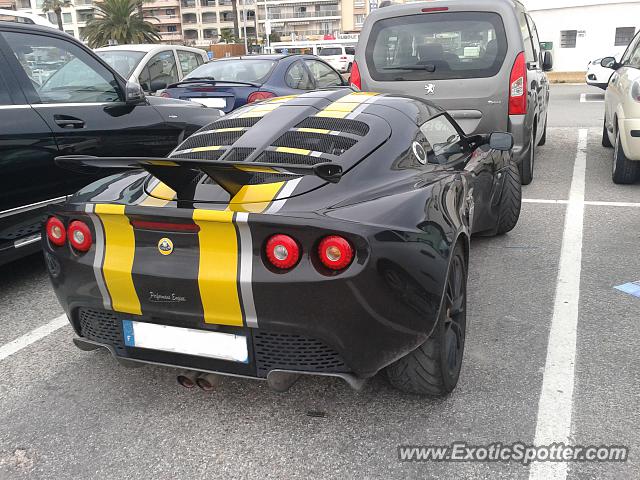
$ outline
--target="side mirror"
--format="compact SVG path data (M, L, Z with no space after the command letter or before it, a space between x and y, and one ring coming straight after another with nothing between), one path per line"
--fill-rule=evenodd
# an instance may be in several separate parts
M489 145L491 149L502 151L509 151L513 148L514 142L513 137L510 133L504 132L492 132L489 137Z
M543 71L550 71L553 67L553 57L550 51L544 51L542 67Z
M612 69L617 69L617 62L615 58L613 57L605 57L601 60L600 64L602 67Z
M155 80L150 82L150 91L152 92L156 92L160 90L166 89L168 85L166 81L159 80Z
M127 81L125 89L125 103L132 105L143 103L145 99L145 95L143 90L141 86L135 82Z

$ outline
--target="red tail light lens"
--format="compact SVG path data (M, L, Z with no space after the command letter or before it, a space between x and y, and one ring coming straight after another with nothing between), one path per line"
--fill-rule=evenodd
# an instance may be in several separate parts
M70 223L68 230L69 241L73 248L81 252L85 252L89 250L92 244L92 236L89 227L83 222L77 220Z
M425 13L440 12L447 11L450 9L447 7L429 7L427 8L423 8L422 7L421 12Z
M353 258L353 250L349 242L342 237L335 235L324 237L321 241L318 248L318 252L321 262L328 268L334 270L341 270L349 266Z
M510 74L509 93L509 115L522 115L527 113L527 69L525 59L524 52L520 52L516 58Z
M362 86L361 83L361 77L357 63L357 62L353 61L352 66L349 82L350 81L351 86L359 90L360 90Z
M270 263L274 266L280 269L289 269L296 265L300 257L300 250L296 241L290 236L282 234L277 234L269 238L266 245L266 255Z
M66 233L64 225L61 220L55 217L50 217L46 223L46 230L47 236L49 240L53 245L60 246L64 245L66 241Z
M275 94L271 92L265 91L257 91L250 94L247 99L247 104L252 103L257 101L275 97Z
M165 91L162 91L160 94L161 97L167 98L171 98L171 95Z

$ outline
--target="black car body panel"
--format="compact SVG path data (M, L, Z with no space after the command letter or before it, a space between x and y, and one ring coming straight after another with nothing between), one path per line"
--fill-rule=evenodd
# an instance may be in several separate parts
M0 163L3 167L0 192L0 265L39 249L39 230L48 204L57 202L106 173L101 171L92 176L63 170L55 165L54 157L63 154L118 155L166 155L181 141L219 116L219 112L193 103L155 97L150 97L137 104L127 104L122 98L116 101L90 102L76 101L72 98L67 102L45 102L38 94L36 87L19 58L26 50L20 51L16 48L41 43L66 48L87 62L85 67L98 69L111 75L116 89L123 96L126 82L114 72L88 48L72 37L57 30L39 26L0 22L0 109Z
M510 162L510 152L492 150L481 138L448 140L462 152L448 157L451 162L439 163L434 151L425 159L418 144L431 149L420 127L437 118L456 124L440 108L423 100L342 90L319 92L276 99L244 107L204 128L179 146L167 160L138 160L145 170L155 172L165 183L138 168L90 184L50 213L67 225L75 219L87 223L95 241L89 252L79 253L67 244L59 247L44 241L52 285L78 336L109 347L119 357L201 370L260 377L275 369L352 374L367 378L424 342L434 327L440 309L451 253L459 241L468 255L470 234L496 229L496 207L502 191L501 174ZM231 333L247 338L248 361L242 363L126 346L122 320ZM277 270L265 257L266 240L278 232L294 237L302 253L298 264L287 271ZM329 270L318 259L318 242L328 234L345 237L354 249L354 261L342 271ZM314 175L289 175L285 168L327 161L344 167L338 183L328 182ZM260 162L279 162L284 169L259 169ZM215 170L226 159L239 171ZM161 254L161 243L168 238L172 243L170 254ZM293 145L310 145L310 134L316 135L315 149L302 149ZM347 148L344 139L354 140Z

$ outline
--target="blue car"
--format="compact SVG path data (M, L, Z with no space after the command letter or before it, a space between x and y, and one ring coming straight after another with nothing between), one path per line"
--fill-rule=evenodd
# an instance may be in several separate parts
M292 55L259 55L227 58L214 60L196 68L180 82L169 85L161 94L161 96L181 99L201 103L209 107L218 108L226 113L246 104L272 97L297 94L316 89L347 86L348 82L331 66L314 55L290 54Z

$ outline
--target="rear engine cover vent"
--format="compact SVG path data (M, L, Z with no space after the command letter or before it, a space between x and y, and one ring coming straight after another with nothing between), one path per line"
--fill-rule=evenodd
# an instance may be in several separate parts
M305 128L322 129L332 131L339 131L343 133L365 136L369 130L369 126L365 123L360 121L344 119L320 117L308 117L296 126L298 128Z
M313 165L330 161L329 159L319 157L281 152L266 150L257 158L256 162L289 164L308 165Z
M251 148L233 148L229 153L224 159L224 161L244 161L253 153L255 149Z
M273 143L274 146L280 146L305 149L336 155L340 155L355 144L356 140L349 138L335 135L320 133L288 131L284 134Z
M261 120L261 117L249 117L247 118L238 118L222 119L214 122L200 129L200 131L217 129L230 128L236 128L243 127L247 128L252 126L260 120Z
M238 130L240 131L232 131L208 133L194 135L190 137L181 145L180 149L193 148L209 146L229 146L236 142L246 131Z
M179 154L174 154L169 157L171 158L178 158L204 160L217 160L225 153L226 149L218 149L216 150L207 150L196 152L183 153ZM193 148L188 146L181 146L181 149L186 148Z

